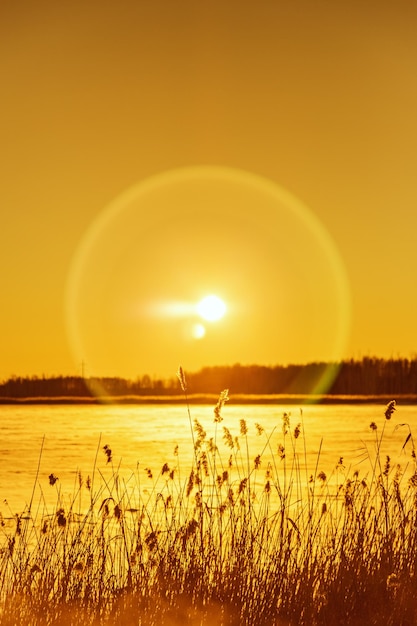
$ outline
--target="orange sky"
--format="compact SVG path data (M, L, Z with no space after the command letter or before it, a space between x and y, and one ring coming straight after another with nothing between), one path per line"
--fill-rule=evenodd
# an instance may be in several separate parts
M310 2L142 2L4 2L0 10L1 131L1 211L0 248L2 305L0 309L1 354L0 379L15 375L79 374L83 360L88 374L173 376L179 364L190 371L211 364L256 363L271 364L368 355L409 357L416 354L417 269L416 234L417 69L416 8L412 3ZM228 314L217 322L207 324L204 338L193 339L194 305L207 293L217 293L228 305Z

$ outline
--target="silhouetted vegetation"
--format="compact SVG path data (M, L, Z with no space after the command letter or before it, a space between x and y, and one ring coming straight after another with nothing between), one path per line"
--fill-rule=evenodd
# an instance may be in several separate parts
M303 395L322 392L323 380L330 379L334 381L325 393L337 396L365 395L370 396L417 395L417 359L392 359L386 360L374 357L367 357L361 360L349 360L338 363L315 362L304 365L280 365L272 366L250 365L241 365L205 367L195 373L187 372L189 394L216 394L216 389L225 388L233 389L233 394L273 395L278 394L290 395L294 394ZM13 377L0 383L0 399L41 398L70 399L77 398L92 398L98 395L97 390L102 390L105 395L116 397L153 396L175 396L181 393L176 378L164 380L145 375L134 380L130 380L118 377L91 378L85 379L73 376L39 377Z
M84 624L93 626L124 625L139 626L193 624L204 626L310 626L409 625L417 623L417 471L415 447L410 426L404 445L404 469L381 454L386 424L394 417L395 400L381 410L381 421L370 423L375 445L364 449L363 463L353 474L345 470L342 456L331 474L320 471L320 456L311 475L308 469L303 417L293 425L287 412L282 415L282 426L267 434L261 424L250 425L242 418L237 437L224 425L221 410L229 395L225 389L218 399L210 429L206 431L187 406L194 451L191 470L185 468L178 447L160 469L141 468L126 482L121 479L108 444L96 457L90 478L79 474L72 497L67 498L57 486L58 476L51 474L42 489L56 489L56 506L50 511L42 501L9 518L0 518L0 624L43 626ZM182 369L178 372L183 392L189 391ZM111 476L103 476L108 466Z

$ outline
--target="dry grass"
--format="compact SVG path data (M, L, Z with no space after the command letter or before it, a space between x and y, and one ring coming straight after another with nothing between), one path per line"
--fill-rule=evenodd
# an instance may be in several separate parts
M49 478L49 488L57 489L57 506L51 515L41 501L2 526L4 541L0 556L1 625L59 625L84 624L229 626L340 625L409 625L417 623L417 473L411 430L406 442L411 448L412 477L406 481L400 467L391 468L389 459L381 459L380 449L386 421L391 419L395 406L392 402L381 413L382 429L374 423L375 447L367 477L342 472L342 458L331 478L319 470L319 457L313 475L305 472L306 443L302 421L292 426L289 415L283 414L279 445L272 447L272 436L256 425L260 450L255 454L249 449L247 423L241 419L237 438L222 423L222 408L228 397L224 390L214 410L213 429L209 435L193 417L187 403L194 446L193 470L183 477L178 449L155 477L149 468L136 474L127 484L121 479L109 446L101 447L90 478L79 477L77 488L68 501L60 492L54 473ZM112 468L110 480L100 468L100 463ZM179 379L186 395L186 381L182 370Z

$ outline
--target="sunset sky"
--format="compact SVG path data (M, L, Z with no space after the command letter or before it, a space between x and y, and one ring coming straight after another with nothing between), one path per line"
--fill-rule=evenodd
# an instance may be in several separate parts
M2 305L0 311L1 354L0 376L71 374L172 377L180 363L187 371L214 364L282 364L366 356L409 357L417 354L417 166L417 6L411 2L307 1L214 1L26 2L3 2L0 10L1 130L1 212L0 249ZM209 294L221 297L227 308L220 320L210 321L199 315L196 305Z

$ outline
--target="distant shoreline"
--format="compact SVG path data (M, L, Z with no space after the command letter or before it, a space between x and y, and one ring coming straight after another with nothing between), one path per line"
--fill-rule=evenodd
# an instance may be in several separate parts
M236 405L267 404L385 404L394 399L399 404L417 404L417 394L406 394L394 396L385 394L381 395L330 395L294 394L290 395L282 394L231 394L229 403ZM22 398L0 397L0 405L94 405L105 404L109 405L168 404L184 405L186 401L184 396L178 395L152 395L146 396L129 395L125 396L114 396L92 397L86 396L26 397ZM219 394L191 394L187 399L189 404L216 404Z

